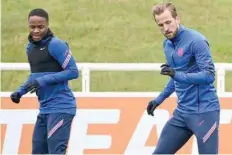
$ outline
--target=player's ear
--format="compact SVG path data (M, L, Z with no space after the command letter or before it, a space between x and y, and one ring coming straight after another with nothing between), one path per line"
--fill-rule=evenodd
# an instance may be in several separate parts
M176 21L179 26L180 23L180 16L178 14L176 17Z

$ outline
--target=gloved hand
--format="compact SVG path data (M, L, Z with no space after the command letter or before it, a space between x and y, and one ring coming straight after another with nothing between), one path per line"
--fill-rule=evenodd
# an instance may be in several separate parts
M162 68L160 74L164 75L168 75L172 77L176 76L175 75L175 72L173 68L172 68L167 64L162 64L161 67Z
M35 92L39 89L40 86L37 80L35 80L32 82L27 84L25 87L26 92L34 93Z
M16 92L12 93L10 97L12 101L12 102L17 103L21 102L20 101L21 96L19 92Z
M147 107L147 111L148 115L154 116L154 110L160 105L153 100L149 102Z

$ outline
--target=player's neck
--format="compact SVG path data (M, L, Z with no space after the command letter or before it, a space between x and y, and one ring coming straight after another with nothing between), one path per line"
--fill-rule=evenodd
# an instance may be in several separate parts
M181 33L184 31L185 27L184 26L180 24L177 30L176 34L174 38L170 39L173 43L178 42L180 39Z

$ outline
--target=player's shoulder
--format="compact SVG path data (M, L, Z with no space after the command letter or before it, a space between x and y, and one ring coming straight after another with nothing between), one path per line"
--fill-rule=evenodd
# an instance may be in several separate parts
M53 37L49 43L48 47L50 50L65 49L69 48L68 45L69 44L65 41L57 37Z
M194 29L188 29L187 34L188 36L186 37L190 38L190 42L188 43L190 43L190 47L195 48L197 48L205 46L210 46L209 42L204 34L201 33L201 32Z
M53 37L50 41L48 46L49 52L51 55L56 55L62 53L66 51L68 51L69 47L67 43L65 43L67 42L57 37Z
M189 38L191 43L202 41L207 41L207 39L205 35L199 31L194 29L188 28L187 28L185 33L186 37L184 38Z
M168 39L166 37L163 42L163 48L165 48L165 47L170 45L171 44L173 43Z
M168 41L168 39L164 39L163 44L164 46Z
M33 45L31 42L28 42L26 45L26 53L28 53Z
M50 42L49 45L50 46L60 46L68 44L66 42L66 41L63 40L57 37L53 37Z

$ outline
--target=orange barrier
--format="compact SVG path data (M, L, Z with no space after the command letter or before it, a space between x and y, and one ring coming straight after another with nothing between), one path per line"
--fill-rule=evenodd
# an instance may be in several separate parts
M161 130L166 121L170 118L173 111L176 106L176 98L169 98L156 110L155 117L151 117L146 114L146 108L147 102L152 98L118 98L108 98L90 97L86 98L82 97L77 99L78 106L77 115L75 118L72 128L71 137L69 144L68 153L73 154L133 154L151 154L154 149ZM31 141L34 124L38 110L38 103L36 98L29 97L22 99L20 104L15 104L11 102L9 98L1 98L1 115L0 119L1 125L1 153L8 153L31 154ZM232 98L220 98L221 108L222 108L220 126L220 143L219 150L220 154L232 154L232 149L231 145L232 141ZM182 149L177 154L192 154L197 151L196 141L192 137Z

